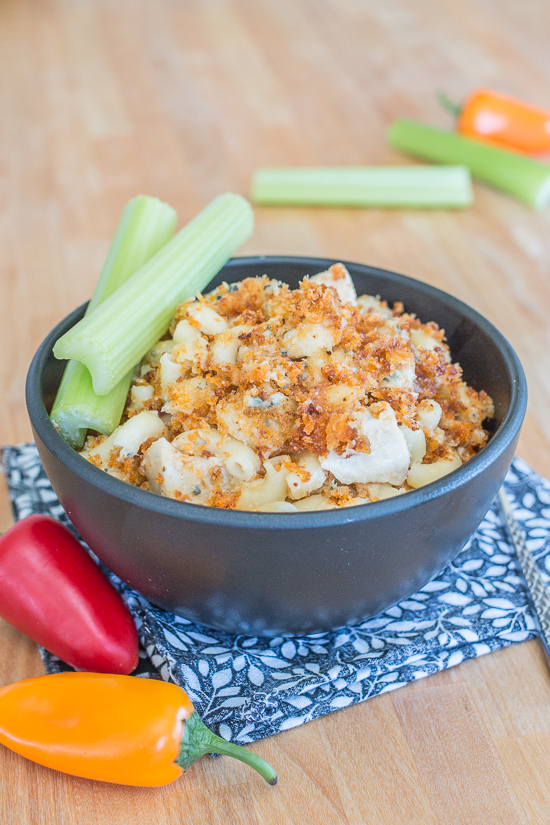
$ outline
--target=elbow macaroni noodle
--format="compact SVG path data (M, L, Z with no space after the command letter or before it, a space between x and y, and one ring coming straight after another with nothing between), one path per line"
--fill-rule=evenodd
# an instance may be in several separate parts
M492 401L484 391L475 391L464 382L459 364L453 364L443 333L434 322L423 323L397 303L392 309L376 296L356 296L352 280L342 263L304 280L296 291L265 276L227 285L179 305L168 335L154 346L136 369L123 422L110 437L89 435L81 455L118 478L160 494L196 504L264 512L293 513L353 506L396 496L436 480L460 466L483 447L488 437L482 423L493 414Z

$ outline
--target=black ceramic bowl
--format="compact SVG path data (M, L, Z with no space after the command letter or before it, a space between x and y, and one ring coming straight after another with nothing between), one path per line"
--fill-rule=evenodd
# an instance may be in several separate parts
M359 264L346 263L359 293L377 294L391 302L399 300L424 321L435 320L446 332L454 360L459 360L469 384L492 395L496 412L488 445L477 456L441 480L398 497L351 508L291 514L272 514L208 508L165 498L121 482L85 461L63 441L47 418L64 366L51 355L54 342L82 316L83 306L62 321L41 344L30 367L27 383L27 403L37 445L46 471L71 521L107 567L154 603L194 621L233 633L268 635L312 633L360 622L411 595L447 565L465 544L492 504L512 459L526 407L526 383L519 360L503 336L477 312L448 294L405 276ZM232 259L211 284L267 274L296 287L301 278L326 269L333 261L312 258L263 257Z

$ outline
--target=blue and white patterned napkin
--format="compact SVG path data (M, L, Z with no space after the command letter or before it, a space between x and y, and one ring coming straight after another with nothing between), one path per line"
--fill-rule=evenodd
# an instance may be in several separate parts
M497 649L536 636L536 620L516 558L496 502L474 536L450 566L412 597L360 625L301 637L256 638L232 635L197 625L154 606L110 573L109 577L121 593L135 617L142 647L137 675L173 681L185 688L206 724L225 738L243 744L296 726ZM533 552L547 582L550 578L550 483L532 471L525 462L516 457L504 483L515 514L526 532L528 548ZM3 448L3 461L16 520L37 512L50 514L71 526L44 472L34 444ZM44 662L48 672L71 669L44 650Z

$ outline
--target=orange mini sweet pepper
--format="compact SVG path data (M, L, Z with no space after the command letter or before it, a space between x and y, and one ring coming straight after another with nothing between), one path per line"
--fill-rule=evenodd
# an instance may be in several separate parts
M544 109L490 89L477 89L472 92L462 106L456 105L443 94L439 94L440 101L445 108L457 117L457 131L464 136L480 140L511 150L529 154L536 154L550 151L550 112Z
M208 753L225 754L239 759L255 769L271 784L277 783L277 774L266 762L247 750L218 737L203 724L185 691L171 683L129 676L79 672L69 672L28 679L0 689L0 743L30 760L62 772L90 779L135 786L161 786L175 781L195 760Z

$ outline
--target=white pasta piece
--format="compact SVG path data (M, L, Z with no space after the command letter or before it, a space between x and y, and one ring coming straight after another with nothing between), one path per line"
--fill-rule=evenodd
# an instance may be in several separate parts
M252 348L245 344L239 346L237 354L237 362L245 360L248 354L253 352Z
M184 319L178 323L175 329L173 338L174 344L178 346L183 345L189 347L197 340L201 338L201 334L199 330Z
M358 297L356 302L363 312L370 313L374 315L379 315L385 318L389 319L393 317L393 312L388 306L384 306L383 302L377 297L365 294Z
M357 294L353 282L346 268L343 264L335 264L326 271L317 274L309 279L313 282L326 285L335 288L342 303L350 303L356 306Z
M159 438L164 436L166 429L164 424L156 411L143 411L129 419L121 426L116 429L110 438L114 447L119 447L121 457L129 457L137 454L142 443L151 438Z
M206 450L213 453L225 467L228 473L239 481L249 481L257 475L261 468L261 461L256 452L240 441L229 436L222 436L220 432L214 429L204 428L183 432L172 441L172 445L180 451L189 455L201 455Z
M394 411L388 403L384 403L378 418L374 418L368 410L362 410L354 414L351 419L359 433L367 438L370 444L370 454L349 450L341 455L332 450L321 462L322 468L331 472L342 484L382 482L398 485L403 483L407 475L410 461L410 454L404 437L397 424Z
M115 429L113 433L100 444L89 450L83 451L85 455L100 459L103 466L108 464L111 452L116 448L119 452L120 457L129 457L137 454L142 443L151 438L158 438L165 435L166 429L162 421L155 411L143 411L134 416L122 425Z
M404 369L395 370L392 374L382 379L383 386L388 387L393 387L408 390L412 390L414 383L415 371L413 366L409 366Z
M413 352L402 352L398 350L388 353L387 359L391 367L391 373L382 379L383 386L390 386L408 390L412 390L414 386L415 374L415 361Z
M165 353L171 353L174 348L175 344L174 340L170 339L157 342L149 351L144 358L144 362L148 365L154 363L158 363L161 357Z
M249 481L258 474L261 468L261 460L255 451L242 442L230 437L223 438L221 449L224 454L225 464L226 468L230 475L240 481Z
M187 496L192 503L206 504L213 490L212 482L210 477L212 470L221 468L218 459L184 455L164 438L159 438L144 452L143 468L150 486L152 490L166 496L172 497ZM222 473L222 477L217 476L217 483L228 489L228 480Z
M441 342L437 339L422 329L410 329L410 340L414 347L429 350L433 350L438 347L441 347Z
M389 484L377 483L367 484L367 491L372 498L382 500L396 496L406 492L406 488L397 488Z
M172 352L172 360L182 365L186 371L195 366L205 370L209 352L208 343L200 334L197 337L187 343L176 346Z
M304 322L299 324L294 328L285 333L282 340L282 346L286 351L290 358L296 359L320 354L320 353L332 351L335 341L333 333L327 328L319 324L315 324Z
M130 404L131 409L139 411L145 408L146 402L152 400L154 396L154 389L152 385L147 384L147 385L133 385L130 392L131 403Z
M422 428L433 431L438 425L441 418L442 410L440 404L434 400L422 400L418 406L416 417L416 419Z
M298 512L297 508L292 503L285 501L278 501L266 504L265 504L258 507L257 510L263 512L273 512L277 513L288 512Z
M413 488L418 488L435 481L461 466L462 462L458 454L454 453L450 458L445 458L437 459L433 464L413 464L410 469L407 478L408 485Z
M219 364L226 363L237 364L237 355L241 342L238 336L254 328L249 325L239 325L226 330L215 337L211 345L212 359L212 364Z
M111 452L115 449L113 442L113 433L99 444L92 447L84 449L81 454L88 458L93 457L95 465L99 461L102 468L108 465Z
M354 368L353 353L345 350L344 348L339 346L334 348L330 356L329 357L329 361L332 363L343 364L349 366L350 370Z
M208 343L203 337L199 329L184 319L178 323L174 332L174 339L175 347L172 353L172 360L183 365L185 369L189 369L196 364L202 368L201 369L205 367L208 355Z
M298 511L315 511L328 500L322 495L314 495L295 501L294 505Z
M226 330L228 326L227 320L220 315L211 307L206 304L199 302L194 302L187 309L187 315L199 324L201 332L207 335L214 336Z
M281 501L286 498L287 490L286 478L288 471L282 462L290 457L286 456L280 456L263 462L266 474L263 478L248 482L244 482L241 486L241 493L236 505L237 509L254 510L265 504Z
M325 480L326 476L317 457L305 450L298 455L295 463L306 472L290 471L287 475L286 480L289 497L296 500L302 499L321 487Z
M240 344L238 337L233 334L233 330L228 330L215 338L211 348L212 356L212 365L227 363L236 364L237 360L237 354Z
M306 358L306 362L305 373L306 379L304 383L308 386L313 388L319 385L323 378L321 370L327 363L327 357L325 352L321 355L314 355Z
M324 396L328 403L335 407L339 407L343 405L348 405L355 401L361 400L365 395L365 388L358 386L353 386L346 384L334 384L327 387L324 392Z
M409 450L411 463L420 463L426 453L426 439L422 429L414 430L405 425L400 425L400 429L405 439L405 441Z
M451 356L447 347L437 338L429 332L429 328L425 329L410 330L410 338L411 342L415 348L432 351L438 348L442 348L446 362L451 362Z
M180 480L180 471L183 467L181 454L163 437L154 442L144 453L142 465L151 489L160 494L169 495L176 490Z
M171 357L168 353L164 353L160 359L160 379L161 389L165 390L171 384L175 383L184 376L184 369L182 365L173 361Z
M222 438L219 432L206 426L205 428L188 430L180 434L171 442L173 446L181 452L191 455L200 455L206 450L210 451L221 457L221 448Z

